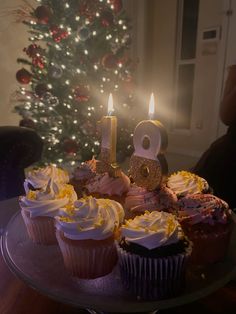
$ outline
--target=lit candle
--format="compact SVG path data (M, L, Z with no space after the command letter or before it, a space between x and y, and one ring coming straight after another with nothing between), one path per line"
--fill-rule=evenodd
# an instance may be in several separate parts
M145 187L150 190L153 190L159 187L163 181L163 179L168 172L168 168L166 160L163 154L167 148L168 142L167 134L165 129L163 125L157 120L153 120L155 107L154 96L152 92L150 99L149 106L149 120L144 120L139 123L136 127L134 132L133 141L134 146L135 150L133 155L131 156L130 165L130 172L131 176L136 184L140 186Z
M112 115L113 109L114 111L113 104L113 99L112 94L109 95L108 104L108 115L103 117L101 120L101 151L98 164L97 165L97 172L101 173L105 172L109 172L111 176L112 175L115 175L113 171L118 168L116 164L116 154L117 132L117 120L116 116Z
M117 133L117 120L116 116L113 116L112 114L114 110L113 105L113 99L112 94L109 95L108 104L108 115L103 117L101 121L101 132L102 138L101 145L101 149L106 152L107 157L106 157L104 161L111 163L115 163L116 161L116 153Z

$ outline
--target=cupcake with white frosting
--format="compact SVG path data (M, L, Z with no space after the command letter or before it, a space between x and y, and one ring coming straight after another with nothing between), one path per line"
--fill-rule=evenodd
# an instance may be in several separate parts
M47 186L49 180L51 179L55 182L62 184L65 184L69 182L69 176L67 172L63 169L57 167L51 164L49 165L44 167L36 168L31 170L26 174L26 178L24 183L25 189L29 188L34 189L39 189L43 188Z
M186 263L191 253L191 244L185 236L180 225L175 216L169 213L153 211L126 221L121 227L121 234L122 240L117 244L122 281L125 287L141 299L161 299L174 296L182 292L184 287L185 277Z
M186 171L179 171L177 172L172 174L168 177L167 182L167 187L171 189L177 196L179 198L183 197L190 194L208 193L210 189L207 181L203 178L193 173Z
M60 208L68 206L76 200L77 196L72 186L68 184L60 184L50 179L45 187L38 190L30 190L25 184L25 189L26 195L20 197L19 201L21 209L21 213L25 223L30 239L34 242L40 244L53 244L57 243L55 233L54 218L58 213Z
M60 211L60 215L56 217L56 235L63 256L65 267L72 276L89 279L100 277L105 275L111 272L117 262L117 253L114 241L117 236L117 231L124 218L124 211L121 205L115 201L107 199L96 199L90 196L78 200L69 208Z

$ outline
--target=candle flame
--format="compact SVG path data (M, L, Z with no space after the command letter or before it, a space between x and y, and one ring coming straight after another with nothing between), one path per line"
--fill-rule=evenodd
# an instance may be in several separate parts
M113 110L114 112L113 102L113 98L111 93L109 94L108 103L108 115L112 115Z
M152 93L151 93L149 105L149 118L152 119L154 114L155 108L154 94Z

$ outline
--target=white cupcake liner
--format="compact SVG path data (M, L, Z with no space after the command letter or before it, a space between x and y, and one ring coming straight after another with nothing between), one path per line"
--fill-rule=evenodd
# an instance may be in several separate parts
M23 210L21 210L21 212L29 237L34 243L46 245L56 244L57 242L55 233L54 218L50 217L42 217L30 218L28 213L27 213Z
M93 246L90 247L80 246L77 240L64 241L61 236L60 231L56 231L56 235L59 246L62 253L65 267L71 275L79 278L88 279L98 278L99 277L104 276L111 272L116 264L118 259L117 254L115 243L101 245L100 243L97 247Z
M160 258L143 257L126 251L117 244L121 277L124 286L139 298L148 300L168 298L177 295L183 291L185 284L185 280L186 264L191 252L191 249L186 253Z

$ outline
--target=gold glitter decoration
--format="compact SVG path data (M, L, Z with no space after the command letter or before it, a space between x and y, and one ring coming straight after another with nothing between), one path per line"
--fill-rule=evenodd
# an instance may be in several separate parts
M96 169L97 173L103 173L108 172L111 177L119 177L121 174L121 170L119 166L115 163L111 163L110 158L110 154L109 149L103 148L102 147L101 152L99 158L98 162L97 160Z
M154 160L134 155L132 155L130 161L130 174L135 183L139 186L144 187L148 190L154 190L159 187L166 178L167 173L168 171L167 167L167 163L163 155L158 156L158 160Z

